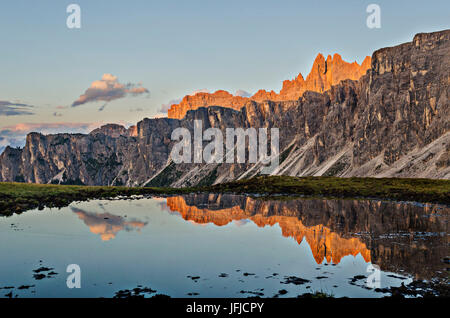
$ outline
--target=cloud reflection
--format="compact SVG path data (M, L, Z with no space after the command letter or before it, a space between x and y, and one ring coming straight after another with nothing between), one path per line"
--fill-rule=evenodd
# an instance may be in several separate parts
M146 226L148 222L144 222L134 219L127 221L122 217L107 212L101 213L90 212L74 207L70 207L73 212L87 225L92 233L100 235L101 239L104 241L108 241L115 238L118 232L124 230L128 232L135 230L139 230Z

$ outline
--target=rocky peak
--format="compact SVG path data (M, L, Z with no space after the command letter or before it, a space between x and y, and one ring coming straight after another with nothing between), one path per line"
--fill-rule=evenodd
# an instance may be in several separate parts
M137 131L136 126L132 126L128 129L121 125L115 124L106 124L90 132L90 135L94 136L98 134L102 134L113 138L117 138L121 136L135 136L137 135Z
M223 106L232 108L238 110L247 102L248 98L240 96L235 96L224 90L219 90L211 94L211 93L200 92L194 95L189 95L185 96L179 104L172 105L168 112L168 117L171 118L181 119L185 116L188 110L193 110L197 109L201 107L216 106Z
M326 60L320 52L315 59L313 65L309 74L305 80L300 72L296 78L289 80L285 80L279 93L272 91L260 90L250 97L235 96L224 90L219 90L212 94L201 92L194 95L186 95L179 104L172 105L168 112L168 117L171 118L181 119L185 116L188 110L194 110L200 107L219 106L232 108L239 111L249 100L260 102L267 100L278 101L298 100L306 91L323 92L345 79L358 80L371 66L371 59L368 55L360 66L357 62L350 63L345 62L339 54L329 55Z

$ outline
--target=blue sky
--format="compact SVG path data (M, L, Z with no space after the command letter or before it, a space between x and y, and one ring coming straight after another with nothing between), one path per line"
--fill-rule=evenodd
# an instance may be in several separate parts
M222 88L234 93L238 88L254 94L260 88L279 91L283 80L293 78L300 72L306 76L317 53L329 54L338 53L347 61L361 61L376 49L409 41L417 32L429 32L450 28L450 1L360 1L356 0L334 1L200 0L182 1L46 0L36 1L22 0L0 1L0 70L1 74L0 101L29 105L32 114L0 114L0 147L6 140L5 129L12 135L16 124L32 124L33 130L39 130L48 123L54 123L54 131L58 130L57 124L71 123L73 130L79 122L88 127L97 123L116 122L128 124L135 123L143 118L158 115L161 105L201 89L216 90ZM93 102L70 107L94 82L101 80L103 74L113 74L121 84L131 83L149 90L151 94L126 94L121 98L108 102L103 111L98 111L105 102ZM381 29L369 29L366 25L366 8L371 2L381 6ZM68 29L66 8L72 2L81 6L81 29Z

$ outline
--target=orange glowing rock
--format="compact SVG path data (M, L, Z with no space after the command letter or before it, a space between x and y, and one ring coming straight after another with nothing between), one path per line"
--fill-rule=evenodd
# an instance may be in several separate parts
M357 62L350 63L343 61L340 55L335 53L332 58L329 54L326 61L323 55L319 53L314 62L311 70L305 81L301 73L294 80L285 80L279 93L271 91L260 90L250 97L235 96L223 90L219 90L211 94L202 92L192 95L185 96L179 104L173 104L168 111L168 118L182 119L185 116L188 110L194 110L201 107L216 106L228 107L239 110L250 100L260 102L266 100L278 101L295 100L299 99L305 91L324 92L341 81L346 79L357 80L371 67L371 57L367 56L360 66Z

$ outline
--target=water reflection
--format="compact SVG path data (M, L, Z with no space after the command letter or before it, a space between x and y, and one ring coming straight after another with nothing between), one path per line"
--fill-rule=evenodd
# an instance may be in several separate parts
M128 232L130 231L142 229L148 223L133 219L127 222L124 217L116 215L106 212L101 213L91 212L85 211L79 208L75 207L70 207L71 211L75 213L84 223L89 228L92 233L100 235L101 239L104 241L108 241L115 238L118 232L124 230Z
M272 297L284 289L289 297L322 290L331 293L337 297L381 297L387 292L382 289L411 283L410 273L417 278L445 278L447 274L445 259L449 254L448 207L362 200L295 199L282 201L257 199L238 195L192 194L165 198L143 198L76 202L65 208L37 210L0 219L0 241L9 243L0 245L0 255L7 255L0 264L0 297L10 292L9 287L20 297L111 297L121 290L144 286L173 297L197 296L206 297L245 297L253 295ZM68 264L78 264L82 268L84 288L79 289L67 289L65 272ZM381 266L379 291L367 284L368 268L372 263ZM36 280L33 274L42 267L52 268L58 275ZM26 290L20 286L36 286Z
M223 226L233 221L250 220L260 227L279 225L283 236L294 238L299 244L305 239L311 248L315 261L319 264L325 260L329 263L339 263L344 256L361 254L365 261L379 265L383 270L408 272L417 278L428 279L438 276L445 277L447 268L442 261L449 253L449 243L448 224L449 208L436 205L425 205L363 200L329 200L309 199L283 201L254 199L249 197L234 195L208 194L193 194L167 198L167 205L171 211L180 213L183 219L200 224L212 223L218 226Z
M293 237L299 245L305 238L313 253L313 256L317 264L321 264L325 260L329 263L338 264L344 256L351 255L355 256L361 254L366 262L370 262L370 253L365 244L361 242L358 238L344 238L333 232L327 227L321 224L309 227L305 226L299 218L284 210L285 213L271 215L267 212L273 207L281 208L281 203L275 201L276 204L260 206L257 210L254 200L247 198L243 207L239 206L233 206L229 208L220 208L216 210L209 208L200 208L188 205L184 197L171 197L167 199L167 206L173 211L179 212L185 220L192 221L198 224L212 223L218 226L222 226L234 221L242 222L246 220L252 221L259 227L271 226L278 224L282 231L283 237ZM227 196L209 196L217 204L217 200L222 201L227 201ZM193 201L197 201L200 205L204 204L203 197L199 196Z

